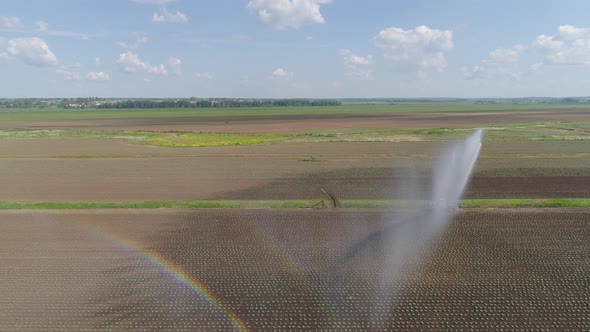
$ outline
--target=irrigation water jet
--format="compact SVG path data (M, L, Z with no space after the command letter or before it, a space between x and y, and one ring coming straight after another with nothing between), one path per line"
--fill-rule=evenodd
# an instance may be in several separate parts
M411 267L418 266L428 249L436 242L436 238L447 228L457 210L458 204L468 182L481 148L482 130L477 130L466 138L442 150L433 167L431 187L426 189L430 199L430 203L427 209L412 217L404 216L400 213L393 212L385 226L380 230L368 235L347 251L344 257L344 261L351 260L358 256L368 253L370 248L379 248L384 257L384 261L380 274L381 278L377 298L379 303L389 303L393 293L398 289L405 274L410 272ZM408 181L397 190L412 194L423 190L416 182ZM379 310L371 310L371 323L377 326L383 322L386 312Z

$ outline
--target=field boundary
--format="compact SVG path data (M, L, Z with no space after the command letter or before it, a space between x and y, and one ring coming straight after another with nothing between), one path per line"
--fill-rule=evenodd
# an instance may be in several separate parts
M98 209L164 209L168 208L221 209L313 209L331 209L330 204L324 204L318 207L318 200L194 200L190 201L70 201L36 202L0 201L0 210L71 210ZM590 208L590 198L549 198L547 199L467 199L460 202L460 209L510 208ZM428 201L375 200L341 200L338 209L388 208L417 208L430 206Z

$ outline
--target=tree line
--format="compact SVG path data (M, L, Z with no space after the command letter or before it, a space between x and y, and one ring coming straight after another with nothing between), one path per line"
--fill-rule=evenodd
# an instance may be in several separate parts
M95 106L97 108L121 109L140 108L218 108L241 107L303 107L326 106L340 106L342 102L338 100L318 99L249 99L245 100L235 99L189 99L173 100L167 99L165 100L134 100L112 101L101 103Z

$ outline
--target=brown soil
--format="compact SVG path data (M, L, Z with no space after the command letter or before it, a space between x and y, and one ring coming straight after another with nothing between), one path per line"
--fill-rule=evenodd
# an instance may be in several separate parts
M299 158L310 155L323 156L359 156L363 155L370 158L381 156L392 158L397 155L402 156L435 155L445 143L437 142L385 142L348 142L298 143L264 144L240 146L203 147L189 148L172 148L133 144L127 143L119 139L9 139L0 141L0 156L76 156L81 155L94 156L98 155L127 156L155 155L174 156L213 156L217 157L242 155L246 156L291 157ZM484 158L489 154L504 154L508 156L522 154L530 155L541 154L588 154L590 150L590 141L491 141L484 143L481 153Z
M543 121L588 120L588 110L573 110L550 111L548 110L535 110L512 112L503 112L415 113L337 114L277 115L221 116L191 117L177 117L122 119L72 120L18 121L4 121L0 124L0 128L44 127L53 128L76 128L120 130L179 130L184 131L282 133L299 132L314 129L332 129L384 127L402 128L458 127L462 126Z
M425 177L409 178L396 176L405 171L390 169L351 169L345 170L311 174L300 177L275 179L271 182L258 186L223 193L214 197L226 199L323 199L322 188L331 192L339 199L374 199L378 200L397 199L430 199L430 192L423 190L414 190L407 186L412 183L416 183L419 188L426 188L430 186L429 179ZM480 177L476 176L471 179L463 198L472 199L495 198L590 198L590 176L523 176L501 177Z
M162 148L127 144L118 140L103 140L47 139L43 140L0 140L0 200L8 201L111 200L187 200L221 198L257 199L322 198L320 187L330 190L343 199L378 199L407 198L407 194L396 194L400 177L428 174L433 155L441 148L438 142L274 144L200 148ZM478 162L473 181L467 192L468 198L588 197L589 183L588 157L574 157L567 155L587 151L587 142L492 142L485 144L482 157ZM522 158L511 154L553 153L557 155L545 158ZM81 156L113 156L113 158L58 158L54 156ZM508 158L488 158L485 154L506 153ZM414 174L404 169L415 169Z
M239 321L251 331L291 330L304 331L363 331L373 329L389 331L514 330L526 331L561 330L581 331L590 329L589 290L587 286L587 272L589 268L590 210L503 210L462 212L444 233L436 237L422 264L416 255L395 266L395 271L384 270L392 243L373 241L352 257L346 253L391 221L391 211L306 211L226 210L166 211L0 212L0 318L6 331L127 330L158 331L229 331ZM384 283L382 278L387 272L404 276ZM179 276L192 282L193 288L181 281Z

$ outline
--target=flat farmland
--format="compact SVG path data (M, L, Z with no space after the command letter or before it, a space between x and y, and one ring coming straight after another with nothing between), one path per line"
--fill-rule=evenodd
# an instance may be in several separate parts
M394 199L404 195L396 189L408 177L416 177L418 182L428 184L431 163L444 142L356 142L274 143L239 146L175 148L132 144L119 139L10 139L0 140L0 201L73 201L77 200L106 201L232 199L322 199L321 188L327 189L341 199ZM589 143L585 141L519 141L509 142L490 141L485 142L471 182L466 193L466 198L545 198L549 197L588 198L590 189L590 164Z
M319 330L346 331L375 329L400 331L429 330L433 331L470 330L540 331L545 330L582 331L590 328L589 290L587 272L590 267L590 209L497 209L461 211L447 230L433 239L436 244L420 265L412 258L394 268L405 275L400 282L385 289L380 282L387 257L379 246L350 259L343 259L347 251L372 232L383 228L390 221L392 210L184 210L0 211L0 331L68 330L221 331Z
M590 329L588 274L590 208L571 208L590 205L590 108L542 105L368 105L330 108L183 110L31 110L0 112L0 331L126 331L317 331L395 330L463 331L581 331ZM432 164L444 146L483 127L485 131L481 153L464 195L464 204L447 227L432 238L419 231L404 260L388 265L397 245L379 240L379 235L407 224L417 227L427 218L406 219L422 213L417 206L386 210L387 203L411 199L430 200ZM535 206L531 209L475 209L478 199L496 202L509 198L508 206ZM343 208L333 208L322 189L344 202ZM327 201L317 209L308 208L322 200Z
M0 122L0 128L55 128L117 130L183 131L232 132L274 133L295 133L308 130L369 128L423 128L480 126L502 124L511 124L547 121L579 121L588 120L588 108L525 109L521 108L497 110L470 110L464 106L458 107L462 111L437 111L437 106L417 112L407 112L402 108L388 108L373 106L356 108L342 107L329 110L322 109L315 113L313 108L307 108L303 114L298 114L287 108L267 114L254 114L238 115L235 110L204 111L200 113L193 111L186 111L171 116L165 112L157 113L148 111L118 112L131 116L126 118L112 111L108 113L89 110L85 111L57 113L53 118L50 111L25 113L16 115L9 113L0 115L0 120L7 119ZM379 109L379 113L371 113L371 109Z

